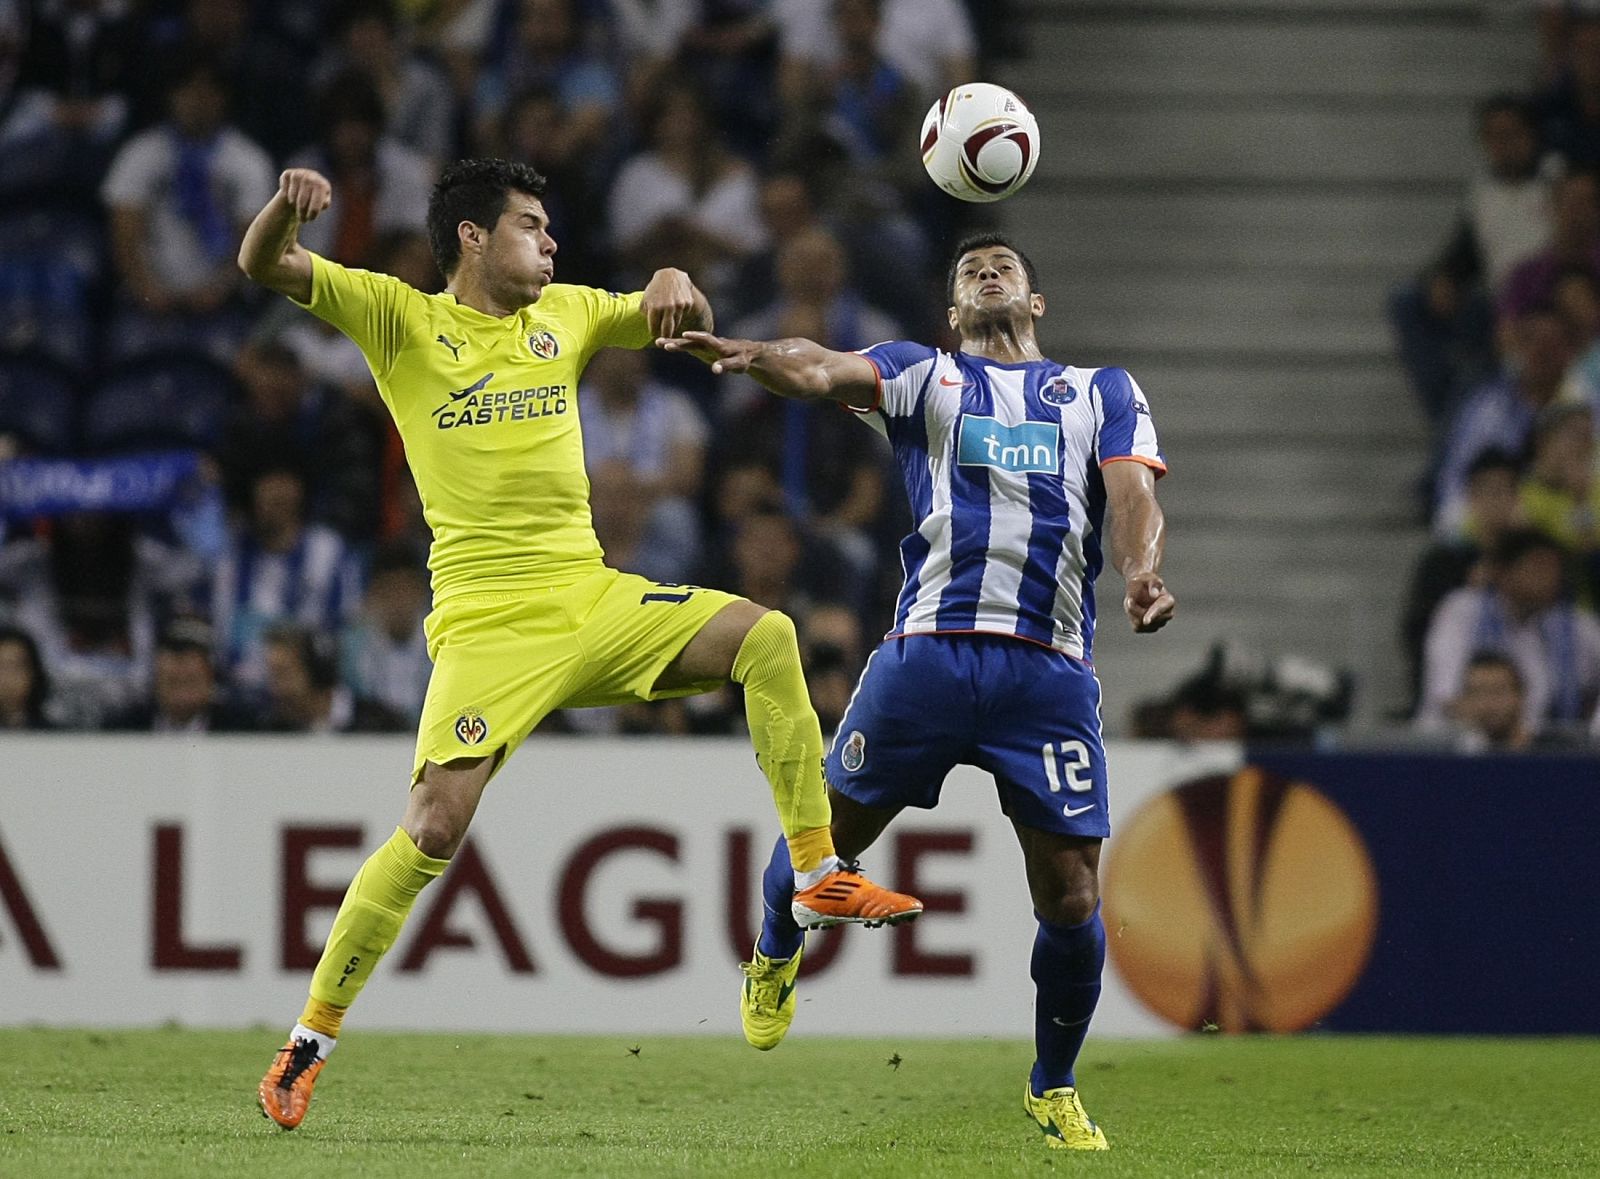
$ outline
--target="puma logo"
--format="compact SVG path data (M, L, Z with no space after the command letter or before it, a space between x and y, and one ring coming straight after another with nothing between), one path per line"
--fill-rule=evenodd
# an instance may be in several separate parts
M459 360L459 350L464 347L465 341L458 343L453 343L444 335L442 334L436 337L437 341L451 350L453 355L454 359Z

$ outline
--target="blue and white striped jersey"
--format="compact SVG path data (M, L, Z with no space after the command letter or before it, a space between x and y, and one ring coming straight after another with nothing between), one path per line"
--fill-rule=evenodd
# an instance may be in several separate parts
M1099 535L1106 505L1101 466L1119 460L1139 461L1164 474L1165 470L1148 404L1132 377L1122 368L1080 369L1045 360L1011 365L907 342L889 342L862 350L880 377L876 407L861 415L890 440L910 501L916 528L900 544L905 580L890 635L926 633L999 633L1046 645L1086 661L1091 658L1094 621L1093 583L1103 564Z

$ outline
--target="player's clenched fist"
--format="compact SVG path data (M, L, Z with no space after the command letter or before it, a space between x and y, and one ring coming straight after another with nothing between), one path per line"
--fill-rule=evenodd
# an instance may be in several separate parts
M313 220L329 207L331 200L331 186L328 180L314 169L294 168L281 173L279 190L301 223Z
M1176 599L1166 588L1161 578L1155 573L1137 573L1127 579L1124 606L1136 633L1156 632L1170 622L1176 610Z

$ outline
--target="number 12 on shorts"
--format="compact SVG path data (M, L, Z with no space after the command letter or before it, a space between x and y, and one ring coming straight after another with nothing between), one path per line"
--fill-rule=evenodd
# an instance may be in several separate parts
M1092 791L1093 785L1090 751L1086 743L1079 740L1046 743L1041 749L1046 777L1052 793L1059 793L1063 788L1063 782L1068 790L1079 793Z

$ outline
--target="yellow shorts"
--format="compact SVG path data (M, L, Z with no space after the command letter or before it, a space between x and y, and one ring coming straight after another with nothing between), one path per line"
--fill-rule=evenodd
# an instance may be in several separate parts
M419 728L412 781L418 781L425 763L499 754L500 765L549 712L563 707L593 707L698 694L722 685L722 678L661 689L656 685L665 669L716 613L742 599L724 592L690 586L664 585L606 568L570 586L544 590L457 596L438 606L424 622L429 653L434 663Z

